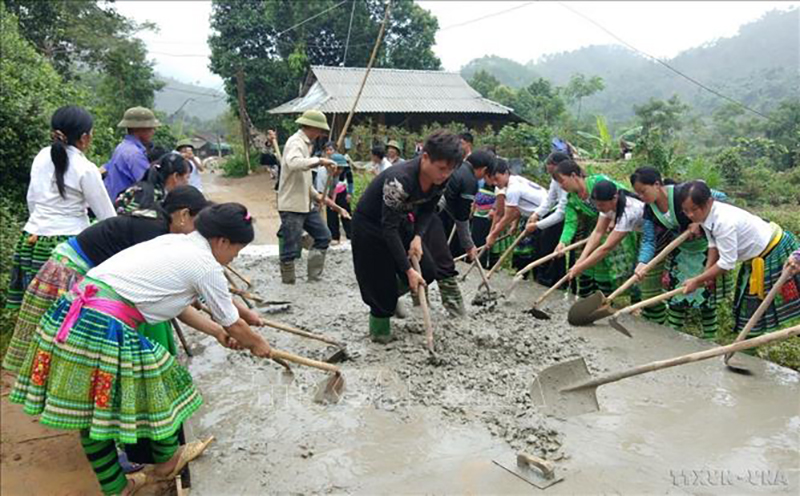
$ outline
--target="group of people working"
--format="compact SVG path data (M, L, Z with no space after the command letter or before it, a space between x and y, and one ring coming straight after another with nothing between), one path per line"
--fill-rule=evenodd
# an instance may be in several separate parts
M19 310L3 368L18 375L9 398L47 427L80 431L81 444L104 494L131 494L145 485L149 477L172 479L212 441L185 442L181 425L203 403L188 371L176 361L172 325L176 318L232 349L248 348L257 357L270 357L270 345L249 326L260 324L260 316L232 299L223 269L254 238L253 221L245 206L235 203L211 204L199 189L189 184L194 165L183 144L157 158L147 147L159 123L148 109L130 108L119 125L128 132L105 167L106 175L85 157L92 140L93 118L87 111L75 105L59 108L51 118L52 143L34 157L27 196L29 216L15 249L7 306ZM125 475L118 450L124 449L130 462L155 464L149 475L142 471ZM202 307L213 319L207 317L197 309Z
M155 464L154 477L173 477L212 440L181 444L181 425L203 402L187 370L176 361L171 322L177 318L231 349L247 348L256 357L270 357L270 345L249 326L260 324L260 316L233 300L222 269L254 238L253 219L245 206L236 203L212 204L189 181L194 168L185 143L178 150L147 158L147 145L159 123L148 109L129 109L120 124L128 133L105 168L107 177L85 157L92 140L93 118L83 109L71 105L57 110L51 120L52 142L33 159L28 196L29 218L16 246L8 305L20 309L4 368L18 375L9 398L46 426L80 431L82 446L105 494L132 494L150 477L140 472L125 476L117 451L121 445L133 461ZM800 245L795 235L727 202L727 197L699 180L674 185L650 166L636 169L627 185L601 174L587 174L567 153L553 152L544 163L551 180L548 189L511 171L508 162L487 148L472 150L472 135L439 130L428 136L413 159L383 165L382 149L372 150L380 168L362 195L344 229L351 241L355 274L363 301L370 308L369 333L374 342L392 341L391 318L405 316L399 298L437 281L444 308L454 317L466 315L454 257L463 252L468 260L492 266L509 241L517 242L512 263L518 268L555 251L567 255L542 266L533 276L541 282L559 280L565 274L581 297L598 289L609 294L631 276L638 280L639 298L682 286L680 294L644 313L648 319L682 329L689 309L700 309L707 336L716 331L716 304L725 287L733 289L736 330L741 329L785 269L793 274L751 332L757 335L800 321ZM310 110L297 119L300 128L284 145L278 195L281 279L286 284L296 283L294 263L300 256L303 230L314 239L308 258L308 280L321 280L333 225L322 221L321 207L348 221L354 181L347 159L329 142L320 156L314 156L314 143L330 132L324 114ZM669 243L686 230L694 234L657 266L648 263ZM566 249L580 239L587 239L579 255ZM736 267L740 266L735 286L727 282Z

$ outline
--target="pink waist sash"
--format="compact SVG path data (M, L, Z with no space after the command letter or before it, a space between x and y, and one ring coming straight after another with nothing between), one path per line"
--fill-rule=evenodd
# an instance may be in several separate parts
M78 294L71 304L66 317L61 326L55 338L56 342L63 343L67 338L72 328L77 321L83 307L91 308L110 315L120 320L129 326L134 328L144 321L143 317L137 309L122 302L108 299L93 297L98 291L98 287L92 284L88 284L82 292L76 284L73 288L73 292Z

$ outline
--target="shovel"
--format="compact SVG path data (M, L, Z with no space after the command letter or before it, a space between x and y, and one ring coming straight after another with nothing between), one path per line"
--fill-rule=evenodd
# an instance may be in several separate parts
M555 467L552 462L543 459L527 453L519 452L516 458L516 467L512 469L493 459L493 463L526 482L541 490L545 489L563 480L563 477L556 476Z
M234 280L231 272L227 271L224 271L224 275L228 281L229 285L229 289L232 293L235 292L240 292L238 286ZM239 293L235 293L240 297L249 310L253 308L253 303L247 298L243 296Z
M225 265L225 268L228 270L238 278L245 283L248 289L252 287L253 285L250 279L245 276L233 268L229 265Z
M539 406L546 414L562 418L598 411L599 407L595 391L599 386L642 374L711 358L722 355L756 347L800 335L800 325L735 343L660 361L656 361L594 379L590 376L584 358L578 358L551 366L539 373L532 383L530 389L531 398L539 401Z
M593 294L574 303L570 309L568 315L568 322L572 325L579 326L588 325L595 321L612 315L614 312L611 308L611 302L630 288L637 280L637 276L634 274L618 288L607 297L604 296L602 292L598 291ZM656 256L651 261L647 263L644 269L645 273L650 271L654 267L663 261L667 256L692 235L691 231L687 230L671 242Z
M310 339L322 342L335 346L339 348L336 352L326 359L326 363L337 363L345 360L349 358L349 355L347 354L345 345L331 338L299 329L288 325L262 318L260 325L269 327Z
M588 238L577 242L565 247L562 251L554 252L531 263L516 273L511 284L506 291L506 296L510 297L512 293L517 286L524 278L525 274L526 274L535 268L574 249L584 245L588 242Z
M604 317L610 315L609 325L616 330L629 337L633 335L616 319L624 315L632 313L639 309L647 307L659 302L667 300L683 292L683 286L670 291L642 301L611 313L602 316Z
M744 340L755 325L761 318L771 304L779 290L791 276L791 272L785 266L779 278L749 320L746 325L733 342L736 343ZM730 365L729 362L734 353L729 353L724 356L724 364L730 369L734 369L738 371L746 370L739 367Z
M494 301L496 301L497 297L494 291L492 290L483 268L480 263L479 258L476 258L472 265L477 265L478 270L480 275L482 279L482 283L478 286L478 292L473 299L472 304L486 305ZM486 300L480 300L478 296L480 291L480 288L485 286L486 290Z
M433 337L433 330L431 318L426 295L425 288L421 286L418 288L420 304L422 308L424 325L425 326L427 347L431 355L435 357L435 353ZM418 258L412 257L411 261L414 269L417 273L422 274Z
M539 297L534 304L527 312L534 316L535 318L545 320L550 320L550 316L546 313L538 308L539 305L557 289L569 280L569 274L564 276L546 291Z
M521 233L515 238L513 242L506 250L491 269L487 275L487 279L491 279L492 276L497 270L513 251L520 242L524 238L529 234L523 229Z
M344 378L339 368L331 364L314 360L283 351L272 348L270 356L273 360L283 360L306 366L307 366L334 373L334 374L318 384L317 392L315 395L315 401L319 403L338 403L343 395L345 384Z

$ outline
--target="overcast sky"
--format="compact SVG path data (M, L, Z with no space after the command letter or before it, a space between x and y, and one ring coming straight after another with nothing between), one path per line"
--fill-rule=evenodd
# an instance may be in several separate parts
M486 55L497 55L524 63L547 54L573 50L584 46L617 43L610 35L568 9L568 7L593 20L635 47L658 57L671 57L684 50L719 38L733 36L742 24L755 20L771 9L784 10L800 6L800 2L739 1L733 2L599 2L445 1L418 1L438 18L440 29L437 35L435 50L446 70L457 71L472 59ZM151 21L159 26L160 32L142 34L159 73L186 82L197 83L213 88L221 87L221 80L208 69L210 49L207 44L210 26L211 1L147 1L117 0L117 11L138 21ZM346 3L329 14L334 16L339 9L347 15Z

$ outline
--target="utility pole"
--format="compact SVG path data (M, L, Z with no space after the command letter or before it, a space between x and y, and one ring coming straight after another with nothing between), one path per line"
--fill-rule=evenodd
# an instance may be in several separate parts
M245 159L247 167L247 172L249 176L250 170L249 145L249 131L246 122L246 114L244 88L244 76L243 69L239 68L236 75L237 81L237 92L239 108L239 114L244 151Z

